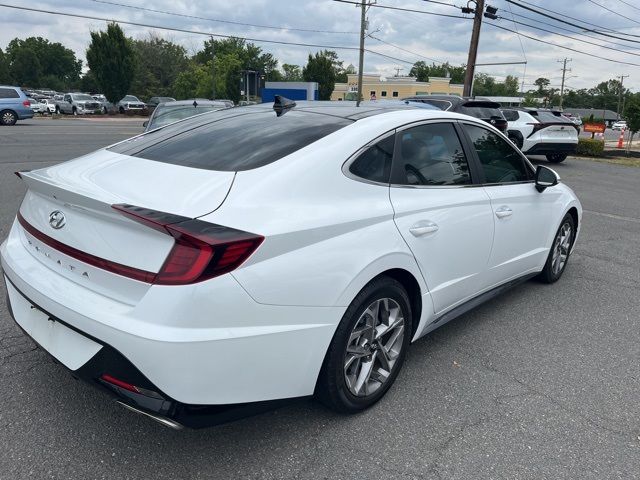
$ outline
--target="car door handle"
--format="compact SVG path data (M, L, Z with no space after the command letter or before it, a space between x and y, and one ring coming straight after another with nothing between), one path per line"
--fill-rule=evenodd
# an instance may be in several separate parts
M413 225L409 230L411 234L417 237L436 232L439 228L438 225L433 222L429 221L419 222Z
M503 218L511 216L513 213L512 209L506 206L502 206L495 211L496 216L499 218Z

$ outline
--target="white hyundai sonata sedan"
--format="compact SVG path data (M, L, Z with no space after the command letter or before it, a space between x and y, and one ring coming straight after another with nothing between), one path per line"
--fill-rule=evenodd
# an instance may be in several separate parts
M519 282L536 276L548 284L561 278L581 224L581 206L573 191L545 166L534 168L502 133L478 119L453 113L371 103L358 107L343 102L297 105L281 101L277 109L263 105L208 113L158 129L60 165L18 174L29 188L0 254L11 314L21 329L75 375L111 393L125 406L172 427L212 425L312 394L338 412L357 412L379 400L395 381L411 342Z

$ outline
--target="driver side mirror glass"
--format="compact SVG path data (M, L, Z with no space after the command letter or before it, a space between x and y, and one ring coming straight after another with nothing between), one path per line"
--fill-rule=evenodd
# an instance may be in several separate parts
M545 166L538 165L535 176L535 181L536 189L540 192L544 191L546 188L551 187L557 185L560 179L559 175L553 170Z

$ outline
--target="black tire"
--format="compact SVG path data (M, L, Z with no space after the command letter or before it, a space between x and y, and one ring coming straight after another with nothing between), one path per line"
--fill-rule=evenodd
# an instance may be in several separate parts
M510 140L519 148L517 149L522 149L523 144L523 140L522 135L518 132L510 132L512 131L508 132L508 136L509 140Z
M0 112L0 124L4 126L11 126L15 125L18 119L17 114L14 112L10 110L4 110Z
M72 114L75 116L79 115L78 114L77 109L78 108L74 107L72 109Z
M327 352L317 381L315 394L317 399L332 410L342 413L356 413L369 407L381 399L394 382L402 366L411 340L413 320L409 298L403 286L397 281L389 277L383 276L374 280L364 287L351 303L338 326ZM350 391L345 378L345 364L350 337L355 327L361 319L368 307L378 300L386 298L393 300L399 307L404 318L404 330L397 337L402 336L402 343L389 374L385 381L372 393L364 396L356 396ZM374 355L381 353L377 351Z
M59 106L56 106L55 109L55 114L60 115L60 111Z
M125 113L125 109L123 107L119 107L119 112L120 114L124 114Z
M567 214L563 219L556 233L546 262L544 268L537 278L544 283L554 283L561 277L568 263L572 246L575 238L576 229L575 222L571 214ZM566 254L566 258L560 269L554 268L554 253L558 248ZM570 229L570 234L565 247L560 246L563 228L568 225Z
M564 154L557 153L553 154L547 154L546 157L549 162L554 163L560 163L564 161L567 157L567 154Z
M103 106L102 111L103 109L103 113L104 115L108 114L108 111L106 106Z

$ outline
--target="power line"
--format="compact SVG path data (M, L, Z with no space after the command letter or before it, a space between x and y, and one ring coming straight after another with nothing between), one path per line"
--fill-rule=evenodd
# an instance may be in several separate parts
M556 35L574 40L580 42L600 47L606 49L619 52L624 53L629 55L640 56L640 53L636 53L623 50L593 42L557 32L552 31L541 27L539 27L522 22L513 19L512 22L525 26L538 30ZM504 19L508 21L505 17L499 17L500 19Z
M284 26L279 26L260 24L254 24L228 20L204 17L200 16L184 14L169 11L131 5L105 0L92 0L93 2L98 3L122 7L155 13L157 13L179 17L202 20L220 23L269 29L298 31L301 32L323 33L340 34L356 34L359 32L339 31L323 30L296 28Z
M424 2L442 5L455 8L455 9L459 9L459 7L453 4L448 3L440 1L434 0L421 0Z
M40 9L35 8L18 6L0 3L0 7L62 16L117 23L128 25L192 34L223 38L236 38L252 42L298 46L342 50L357 51L358 47L318 44L284 41L272 40L214 33L164 26L101 17ZM413 64L414 62L384 54L375 50L365 49L366 52L372 54L400 62L409 64Z
M517 13L514 13L511 9L511 5L507 2L508 7L511 15L516 17L521 18L541 24L546 26L552 28L571 33L576 33L581 35L585 37L601 41L605 41L612 45L620 46L624 48L635 49L635 50L640 49L640 47L633 47L629 45L614 42L610 40L603 39L592 35L588 35L584 33L584 29L576 30L571 29L557 25L553 25L549 23L539 19ZM636 40L628 39L621 39L624 41L631 43L640 43Z
M399 7L395 7L387 5L373 4L369 4L369 7L372 7L386 9L416 13L438 16L444 17L466 19L472 19L472 17L467 17L460 15L453 15L433 12L413 9ZM355 1L349 0L332 0L335 2L343 3L347 4L360 5L360 3Z
M624 0L618 0L622 3L630 7L640 11L640 8L636 6L631 4Z
M561 45L551 42L547 41L522 33L519 34L525 37L538 42L553 46L571 51L582 54L608 61L614 63L630 65L635 66L640 66L640 64L618 60L616 60L586 52L569 47ZM514 30L504 27L494 23L488 22L488 24L496 28L506 31L517 34L518 32Z
M376 37L371 34L367 36L379 42L387 45L410 54L426 59L441 65L445 63L441 61L428 57L406 49L397 45L393 44Z
M535 13L551 19L558 22L566 24L587 31L595 33L599 35L630 42L639 43L637 40L632 40L615 35L611 33L607 33L570 22L564 19L555 17L555 16L548 14L538 9L527 6L522 4L529 4L524 0L520 0L521 4L512 0L505 0L505 1L521 8ZM639 35L621 33L592 23L577 19L577 21L590 25L592 25L604 30L610 30L610 32L633 37L640 37ZM549 9L544 9L544 10L561 15L567 18L576 19L573 17L559 13Z
M609 12L628 20L632 21L633 23L640 24L640 22L639 22L634 19L630 17L628 17L609 8L604 5L598 3L593 0L587 0L591 3Z

